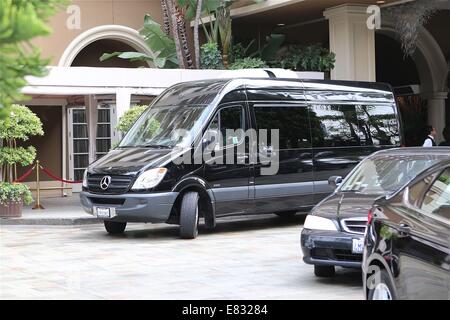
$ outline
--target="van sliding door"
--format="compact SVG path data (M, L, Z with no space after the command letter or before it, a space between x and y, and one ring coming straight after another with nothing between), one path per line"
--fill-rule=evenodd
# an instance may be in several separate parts
M307 105L301 102L288 101L271 103L263 102L257 102L251 103L258 133L258 160L255 166L255 211L260 213L298 210L313 204L313 182L311 137ZM263 140L261 129L267 130L267 143ZM270 157L270 163L262 163L261 157ZM278 136L272 137L270 132L274 129L278 130ZM269 174L263 172L271 168ZM276 145L273 140L277 140Z
M316 203L334 191L328 184L328 179L332 176L340 176L344 177L366 156L371 153L371 150L363 151L361 140L363 139L362 125L357 115L357 106L350 104L322 104L312 104L309 108L309 112L312 134L313 154L314 176L314 190Z

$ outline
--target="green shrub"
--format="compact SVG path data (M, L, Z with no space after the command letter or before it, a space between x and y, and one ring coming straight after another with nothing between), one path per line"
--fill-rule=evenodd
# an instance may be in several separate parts
M120 117L117 127L117 130L124 134L127 133L136 121L149 106L147 105L138 105L140 106L135 106L127 110L122 117Z
M0 120L0 139L8 140L4 142L11 142L13 140L20 140L24 141L28 140L30 136L34 136L38 135L41 136L44 134L41 121L30 109L25 106L19 105L14 105L9 109L9 113L7 118ZM5 143L2 145L5 146Z
M211 43L210 42L203 44L201 47L200 60L202 70L203 69L223 69L222 56L217 44L218 43Z
M244 59L247 54L247 50L242 43L237 43L232 46L230 61L233 63L237 60L240 59Z
M251 58L247 57L247 58L240 59L236 59L234 63L230 66L230 69L234 70L241 69L246 69L263 68L267 67L267 63L259 58Z
M12 196L14 201L19 193L27 197L28 195L26 186L19 184L11 185L16 178L15 173L15 166L19 165L24 166L28 166L34 162L36 155L36 150L33 146L25 147L17 147L17 141L27 141L32 136L41 136L44 134L41 121L29 108L19 105L12 105L9 109L8 117L0 120L0 141L1 139L0 156L1 180L10 184L2 184L2 197Z
M321 46L321 44L315 44L310 46L294 45L289 46L287 51L279 59L274 66L297 71L311 71L328 72L335 68L335 54L331 52L327 49Z
M0 182L0 204L5 206L9 204L9 202L13 202L17 203L23 201L23 203L27 205L32 203L33 199L31 193L27 185L22 184L18 184L14 183L15 184L4 182Z

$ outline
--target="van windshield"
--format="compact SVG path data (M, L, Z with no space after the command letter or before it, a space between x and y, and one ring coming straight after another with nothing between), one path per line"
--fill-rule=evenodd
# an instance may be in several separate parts
M146 110L129 131L120 143L119 147L147 147L170 148L190 145L197 130L201 125L201 117L206 106L153 106Z

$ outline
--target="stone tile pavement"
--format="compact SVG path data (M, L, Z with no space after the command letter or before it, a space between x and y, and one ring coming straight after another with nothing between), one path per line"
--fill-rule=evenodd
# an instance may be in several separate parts
M182 240L178 238L178 227L163 224L155 225L134 224L128 226L125 235L116 237L107 235L102 225L54 226L36 226L0 225L0 299L362 299L361 272L339 268L335 279L319 279L313 276L313 268L302 262L299 244L299 235L304 216L296 216L288 221L269 215L261 217L229 218L220 221L215 231L201 229L199 237L194 240Z
M75 225L100 223L101 221L90 215L84 212L80 205L79 193L69 197L62 197L44 198L40 200L45 209L42 210L33 210L32 208L34 204L28 206L24 206L22 216L23 217L17 218L0 219L0 225Z

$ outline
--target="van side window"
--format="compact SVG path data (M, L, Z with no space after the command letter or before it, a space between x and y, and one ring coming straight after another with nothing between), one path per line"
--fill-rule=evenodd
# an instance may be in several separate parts
M227 135L227 130L231 130L235 131L239 129L244 129L244 115L242 106L232 106L230 107L225 107L219 110L212 120L208 128L209 134L215 136L214 132L215 133L220 133L223 140L223 147L231 145L236 145L240 143L242 139L241 135L238 135L238 132L232 135Z
M313 147L338 147L361 146L361 140L363 136L357 114L356 106L352 105L314 105L310 107L310 117L313 142Z
M311 135L310 131L307 106L298 105L287 105L273 106L256 105L253 107L256 120L256 125L258 130L263 129L267 130L268 137L270 137L270 129L279 129L279 146L280 150L284 149L311 148Z
M371 146L373 145L377 146L384 145L396 145L400 143L398 121L395 112L394 107L390 105L382 106L361 105L357 107L358 117L364 137L363 141L363 145Z

